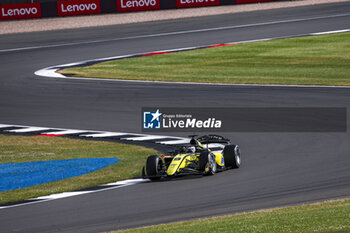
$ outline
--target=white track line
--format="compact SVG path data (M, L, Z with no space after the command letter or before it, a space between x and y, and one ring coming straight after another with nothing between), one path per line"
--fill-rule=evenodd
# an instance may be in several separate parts
M46 130L50 130L50 128L36 127L28 127L26 128L20 129L6 130L7 132L20 133L27 133L41 131Z
M329 31L314 33L311 33L311 35L320 35L331 34L338 33L349 32L350 30L350 29L346 29L342 30Z
M145 179L128 179L130 180L119 181L115 182L102 185L100 186L108 186L123 185L128 185L141 183L145 182Z
M148 135L146 136L137 137L121 138L122 140L139 141L144 141L158 139L170 138L174 138L174 140L179 139L183 139L179 137L172 137L156 135Z
M88 132L90 131L82 130L64 130L60 131L50 132L47 133L45 132L41 134L62 134L66 135L71 134L79 134Z
M0 128L5 128L12 127L14 125L1 124L0 123Z
M167 145L173 145L182 144L186 144L190 142L190 139L182 139L180 140L171 140L167 141L155 142L157 143Z
M102 132L98 133L85 135L81 135L79 136L86 137L101 138L106 137L119 136L130 135L127 133L111 132Z
M129 179L131 180L118 181L118 182L97 186L100 187L106 186L106 188L101 189L97 190L85 191L68 192L56 194L49 195L30 199L26 200L29 201L34 201L32 202L24 203L7 206L0 206L0 212L2 210L1 209L5 209L23 206L35 204L54 200L71 197L81 195L100 192L115 189L137 184L142 183L149 182L149 180L147 179ZM107 186L112 186L110 187Z
M35 72L36 75L41 76L55 78L65 78L67 77L61 74L56 72L57 71L60 69L53 69L49 67L50 68L42 69L40 70Z
M64 198L69 197L85 194L93 192L94 191L80 191L74 192L75 191L71 192L67 192L55 194L48 195L46 196L42 196L31 200L51 200Z
M258 23L239 25L235 25L219 27L209 28L190 30L163 33L143 35L139 36L134 36L118 38L99 40L86 41L70 43L57 44L40 46L36 46L17 48L4 49L0 50L0 52L12 52L16 51L29 50L47 48L53 48L57 47L70 46L86 44L100 43L107 42L124 40L137 39L156 37L176 35L194 33L213 31L225 30L241 28L250 27L262 26L278 24L297 22L309 21L313 20L333 18L350 16L350 14L336 14L334 15L304 18L285 20Z

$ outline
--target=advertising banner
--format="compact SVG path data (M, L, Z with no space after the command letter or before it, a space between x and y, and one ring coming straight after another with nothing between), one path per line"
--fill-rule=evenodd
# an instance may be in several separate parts
M57 4L58 15L61 16L84 15L93 14L100 14L101 12L100 4L100 0L71 0L69 1L58 1Z
M117 11L120 12L129 12L138 11L155 10L159 10L160 8L160 0L117 0Z
M218 0L177 0L177 8L181 8L196 7L212 6L216 6L220 4L220 1Z
M25 19L34 18L40 18L41 16L41 10L40 3L29 3L27 4L18 4L0 5L0 20Z

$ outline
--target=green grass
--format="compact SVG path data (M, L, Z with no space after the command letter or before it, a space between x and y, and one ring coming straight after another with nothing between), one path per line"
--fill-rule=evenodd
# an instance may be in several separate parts
M237 233L241 232L248 233L280 233L284 232L288 233L307 232L330 233L341 233L350 232L350 199L331 201L299 206L267 210L221 217L203 219L191 221L147 227L122 231L117 231L120 233L160 233L164 232L171 233L182 233L186 232L195 233L230 233L232 232Z
M321 85L350 85L350 33L333 34L285 39L234 45L222 47L202 49L184 52L119 60L101 63L86 67L68 68L59 72L73 76L96 78L121 79L146 80L193 82L252 84Z
M107 158L115 157L121 160L118 163L88 174L59 181L52 182L21 189L0 192L0 203L12 202L55 193L77 190L102 184L139 176L142 168L148 155L158 153L154 150L143 147L109 142L82 140L57 137L40 137L18 136L10 136L0 135L0 163L12 163L68 159L83 158Z

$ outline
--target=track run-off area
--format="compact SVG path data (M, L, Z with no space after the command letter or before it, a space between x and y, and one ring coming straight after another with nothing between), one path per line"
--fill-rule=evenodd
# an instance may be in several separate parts
M87 129L97 131L141 133L140 118L141 108L145 106L190 107L350 107L349 88L304 87L208 85L189 85L170 83L117 82L101 80L57 79L36 76L34 72L43 68L101 58L202 46L240 41L247 41L350 29L350 2L194 18L71 30L5 35L0 36L0 110L0 124L23 125L67 129ZM163 182L149 182L27 205L0 209L1 232L98 232L248 211L344 197L348 197L350 192L350 138L349 133L222 133L242 149L242 168L231 170L208 177L175 180ZM168 133L174 137L187 137L179 133Z

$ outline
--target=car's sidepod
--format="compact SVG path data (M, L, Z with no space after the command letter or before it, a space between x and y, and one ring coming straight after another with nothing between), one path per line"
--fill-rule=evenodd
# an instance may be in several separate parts
M177 172L184 168L190 163L198 159L196 155L197 154L191 153L187 154L179 154L174 157L172 161L167 170L167 175L170 176L176 175Z

